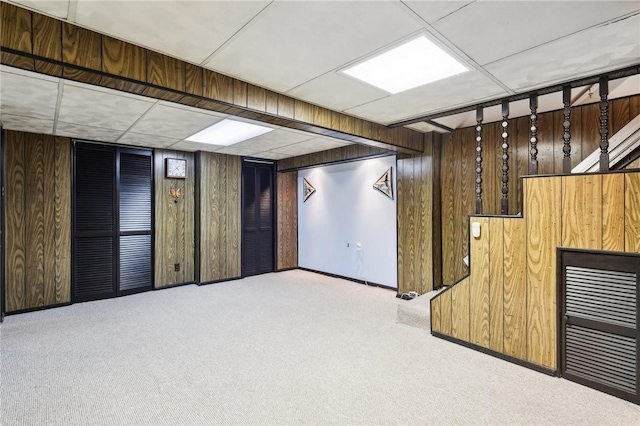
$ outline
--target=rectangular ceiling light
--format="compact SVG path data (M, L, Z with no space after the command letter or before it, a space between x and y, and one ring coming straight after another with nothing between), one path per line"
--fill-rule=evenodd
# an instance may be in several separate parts
M469 69L424 36L420 37L342 71L353 77L393 94L401 92L455 75L468 71Z
M196 142L217 145L229 146L260 135L273 131L274 129L244 122L237 121L229 119L225 119L187 138L186 141Z

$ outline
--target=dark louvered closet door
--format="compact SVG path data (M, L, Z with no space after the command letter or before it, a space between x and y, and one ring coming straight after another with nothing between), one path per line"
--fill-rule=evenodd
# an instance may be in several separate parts
M115 266L116 220L114 212L115 166L115 152L111 149L77 144L75 154L75 189L74 200L75 204L74 225L74 286L73 297L74 301L85 301L116 296Z
M640 270L640 258L636 256L614 255L596 252L562 252L562 340L562 376L586 385L634 402L640 402L638 391L638 353L639 337L637 321L638 313L638 277Z
M152 288L152 163L151 155L142 155L137 153L127 152L123 150L120 154L119 189L119 293L134 292Z
M243 274L247 276L274 271L274 199L273 195L274 179L274 170L272 164L266 164L243 161L243 261Z

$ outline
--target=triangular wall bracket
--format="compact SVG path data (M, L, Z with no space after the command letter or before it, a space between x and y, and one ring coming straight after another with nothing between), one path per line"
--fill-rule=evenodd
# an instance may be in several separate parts
M374 188L381 192L388 197L393 200L394 199L392 177L392 167L389 168L373 185Z
M306 178L303 178L303 202L306 202L309 197L314 193L316 192L316 190L314 186L308 182Z

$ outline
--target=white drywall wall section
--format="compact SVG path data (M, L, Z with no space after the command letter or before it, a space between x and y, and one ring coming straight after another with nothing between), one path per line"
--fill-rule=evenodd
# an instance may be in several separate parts
M397 288L397 237L396 214L396 156L389 156L335 165L324 166L298 171L298 246L299 266L310 269L362 280L381 285ZM373 184L392 166L393 200L373 188ZM303 181L304 177L315 187L316 191L303 203Z

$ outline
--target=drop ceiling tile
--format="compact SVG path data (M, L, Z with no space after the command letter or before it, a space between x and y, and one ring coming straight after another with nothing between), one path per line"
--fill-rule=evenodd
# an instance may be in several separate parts
M447 131L439 127L433 125L426 122L419 122L409 125L405 126L405 127L421 132L425 133L430 132L446 133Z
M10 3L14 3L24 7L38 11L44 14L52 15L63 19L67 17L68 8L69 4L69 0L11 0Z
M177 140L184 139L221 120L223 118L209 114L198 112L194 112L162 104L154 107L137 122L130 130L137 133L169 137Z
M271 150L272 153L286 154L294 156L337 148L347 145L348 144L327 138L316 138L283 147Z
M640 9L640 3L636 1L476 1L441 20L434 24L434 28L465 53L481 65L486 64L517 53L633 12Z
M289 145L313 138L315 135L307 133L299 133L282 130L276 130L245 141L232 145L235 147L252 149L256 152L267 151L280 147Z
M329 72L289 91L288 94L296 98L320 105L333 110L341 111L388 96L389 94L386 92L337 72Z
M640 14L614 23L590 29L493 63L484 68L513 90L522 91L551 85L557 83L620 68L638 63L640 56Z
M278 160L289 157L292 156L288 154L278 153L270 151L265 151L267 152L262 152L255 154L256 159L257 158L262 158L272 160Z
M234 155L247 156L252 156L257 153L261 151L261 150L255 147L254 148L248 147L238 147L235 145L225 147L218 150L215 152L222 154Z
M65 82L59 113L59 120L67 123L111 129L123 131L127 129L147 111L154 105L155 101L140 97L120 96L120 92L112 91L112 93L72 85Z
M262 14L215 54L205 66L218 71L283 93L318 76L386 46L421 29L420 20L392 2L339 2L325 1L281 2L275 1Z
M136 133L129 131L124 135L117 140L118 144L119 143L130 145L154 148L165 148L177 142L179 139L159 136L152 136L152 135Z
M404 0L403 2L429 24L431 24L455 12L473 2L474 1L408 1Z
M193 142L183 140L167 147L168 148L176 150L191 151L189 152L195 151L199 151L214 152L224 147L224 146L208 144Z
M50 120L54 119L58 94L58 83L56 78L50 78L44 79L38 78L38 74L26 72L14 73L7 67L3 67L1 75L0 96L0 111L4 114L29 117Z
M172 0L151 2L141 1L120 1L115 8L113 1L78 0L76 22L81 25L164 53L196 63L202 62L246 24L267 5L269 1L194 1L188 2Z
M508 95L505 91L478 71L472 71L413 89L354 108L347 110L347 113L372 121L386 124L414 117L476 103L485 100Z
M58 121L55 134L59 136L65 136L92 141L111 142L115 142L120 136L122 132L117 130L110 129L77 124Z
M11 130L28 132L32 133L51 134L53 133L53 127L54 121L50 120L30 117L11 115L3 113L0 117L0 121L4 129Z

